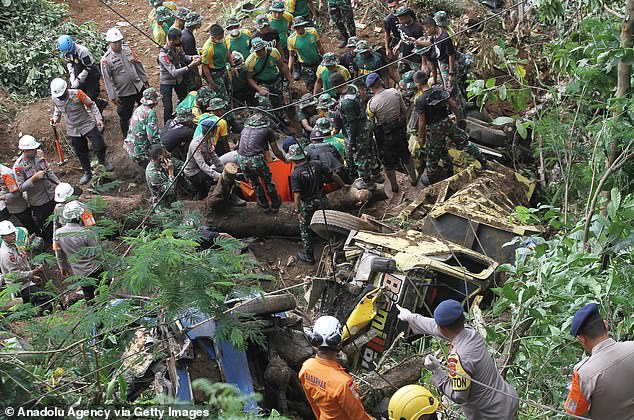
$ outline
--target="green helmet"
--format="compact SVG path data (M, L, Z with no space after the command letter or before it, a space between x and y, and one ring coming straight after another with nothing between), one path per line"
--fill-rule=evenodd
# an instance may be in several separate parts
M405 73L404 73L399 84L400 87L402 91L409 91L415 89L416 85L414 81L414 76L415 70L411 70Z
M263 49L267 47L268 43L261 38L257 37L252 39L251 44L251 52L255 52Z
M346 45L347 48L351 48L356 47L356 45L359 40L359 38L355 36L350 36L352 37L348 38Z
M331 52L326 52L323 56L321 64L324 66L333 66L337 64L337 55Z
M309 22L302 16L297 16L293 18L292 25L293 28L301 26L305 26L308 25Z
M179 124L183 124L187 122L193 121L195 117L190 108L186 108L184 107L182 108L177 108L175 112L175 116L174 121L175 122Z
M311 106L317 105L318 101L314 96L309 93L305 93L301 98L301 101L299 105L300 110L308 107Z
M283 2L278 0L274 0L271 5L269 10L272 11L280 12L284 12L285 10L285 6Z
M187 15L192 11L185 7L179 7L174 13L173 11L173 16L179 19L184 20L186 21Z
M315 123L315 128L320 130L323 134L330 135L333 129L332 124L330 120L324 117L320 117Z
M254 22L257 28L261 29L265 26L270 25L270 21L267 15L261 14L256 16L256 18Z
M246 124L247 127L256 128L261 128L268 127L270 124L269 118L264 114L259 112L252 115L247 119Z
M187 15L185 19L185 27L188 28L192 27L201 23L204 18L198 13L194 11L190 11Z
M292 144L290 147L288 152L286 156L287 160L297 161L306 159L306 156L304 152L298 144Z
M197 95L196 96L195 101L198 106L206 108L208 105L209 101L213 98L214 94L211 90L209 86L203 86L197 91Z
M231 17L228 17L225 23L226 28L228 29L234 27L239 27L240 25L240 23L237 17L233 16L229 16Z
M413 14L412 10L409 7L405 6L401 6L394 12L394 16L396 17L408 15L409 13L409 15Z
M356 42L356 47L354 51L356 53L362 53L372 51L372 49L369 44L370 43L366 40L360 40Z
M437 11L435 15L434 14L434 19L437 25L440 26L444 27L448 26L449 22L448 16L446 12L441 10L442 11Z
M143 96L141 100L141 103L145 105L153 105L158 104L159 101L162 97L156 88L151 87L147 89L143 92Z
M214 110L218 110L224 108L226 105L226 101L221 98L217 97L210 100L208 105L208 109L213 111Z
M173 11L168 8L164 6L160 6L156 8L155 17L155 21L158 22L165 22L169 20L173 17Z

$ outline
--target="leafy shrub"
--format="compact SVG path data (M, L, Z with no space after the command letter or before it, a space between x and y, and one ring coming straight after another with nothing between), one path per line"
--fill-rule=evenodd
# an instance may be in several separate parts
M10 93L30 97L43 97L48 95L49 83L51 79L66 75L65 63L60 58L56 43L58 36L64 34L72 35L73 39L84 45L93 53L95 60L99 59L105 45L102 36L97 33L93 22L77 25L65 20L68 15L68 9L66 5L54 3L46 0L15 0L7 7L0 8L0 19L3 29L0 35L0 85Z

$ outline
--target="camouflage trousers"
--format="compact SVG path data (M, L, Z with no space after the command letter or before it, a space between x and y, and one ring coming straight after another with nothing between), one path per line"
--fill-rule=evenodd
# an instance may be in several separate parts
M258 81L259 86L264 87L269 90L269 98L272 108L278 108L284 105L283 89L283 85L282 78L278 77L275 81L269 82ZM284 115L284 110L278 110L280 111L275 111L275 115L280 119L283 119Z
M219 97L228 102L229 102L231 98L230 91L232 89L232 85L227 71L223 69L224 70L211 70L211 76L213 81L216 87L215 92L215 97Z
M438 65L444 87L450 92L452 97L457 101L460 112L463 113L466 103L462 95L459 85L460 76L458 72L457 62L454 68L455 74L453 83L450 82L449 73L449 62L444 63L439 61ZM462 118L463 114L459 117Z
M329 15L334 25L345 39L352 36L356 36L356 29L352 7L350 1L346 0L330 0L328 3L328 9Z
M308 65L300 62L301 74L302 78L309 92L312 92L316 81L316 73L319 63L312 65Z
M248 181L251 183L257 198L259 204L264 207L269 207L270 204L269 197L271 202L278 201L279 197L274 183L273 182L271 172L264 155L248 156L243 156L238 153L237 158L238 165Z
M370 182L372 176L378 175L381 171L381 166L377 158L377 154L376 145L373 138L373 134L370 122L364 124L354 143L347 138L345 143L346 149L346 163L349 167L350 173L354 174L355 170L357 175L366 182Z
M329 204L326 197L322 197L307 201L300 201L300 212L302 217L299 223L300 234L302 243L306 254L310 256L314 256L314 251L313 242L314 234L310 228L310 224L314 213L319 210L329 208Z
M442 161L444 169L452 168L453 161L447 150L447 140L451 141L456 149L465 151L475 159L482 162L484 158L479 148L468 140L468 136L466 132L456 126L451 119L447 118L434 124L427 125L426 132L425 146L426 160L426 170L429 175L434 174L438 169L438 162Z

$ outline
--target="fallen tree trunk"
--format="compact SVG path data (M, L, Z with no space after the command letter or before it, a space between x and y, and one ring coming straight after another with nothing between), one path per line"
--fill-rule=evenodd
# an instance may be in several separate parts
M209 209L216 209L224 205L228 200L235 185L235 178L239 168L235 163L227 163L224 167L223 172L219 181L209 195L207 199L207 205Z
M399 388L406 385L416 383L420 379L421 371L424 365L424 355L415 355L380 375L375 372L371 372L363 377L363 380L357 382L359 386L363 404L367 411L372 411L383 399L391 396Z

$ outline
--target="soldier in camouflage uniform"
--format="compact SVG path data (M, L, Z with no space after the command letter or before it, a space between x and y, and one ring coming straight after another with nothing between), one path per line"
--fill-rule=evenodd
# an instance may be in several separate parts
M147 166L149 159L147 153L150 145L160 143L160 134L157 116L155 109L162 97L155 88L149 88L144 91L140 106L134 112L130 122L130 127L126 138L123 145L125 149L133 160L143 168Z
M148 153L149 162L145 171L147 184L151 194L152 204L156 206L154 211L159 212L170 207L173 202L177 201L177 184L175 176L179 174L183 166L183 162L171 156L161 144L154 144L150 146Z
M342 179L323 165L319 160L307 160L306 156L300 146L295 144L290 147L286 158L295 162L295 167L291 177L291 188L294 194L295 213L299 213L299 225L301 238L304 250L297 253L298 258L303 261L314 264L313 234L310 228L310 224L314 213L319 210L329 208L328 201L324 193L324 182L334 180L343 188L347 187Z
M446 143L447 139L451 140L456 149L465 151L480 163L482 168L487 170L491 169L486 158L477 146L469 142L468 135L449 118L449 107L459 120L459 112L458 105L447 90L440 86L429 87L426 83L427 74L420 72L416 74L417 84L423 79L422 92L416 101L416 110L418 114L418 141L421 146L425 145L426 159L425 173L421 177L421 183L429 185L442 180L438 166L438 161L442 161L446 177L453 175L453 161L447 150Z
M265 157L264 153L270 147L274 155L286 163L285 155L278 148L275 132L269 127L270 123L268 117L259 112L249 117L241 135L237 150L237 161L240 168L251 184L257 197L258 205L266 212L278 213L282 201L273 182L271 172Z
M329 93L325 93L320 95L318 100L317 109L319 113L320 117L326 117L333 125L336 116L338 101L334 98Z
M344 48L346 45L349 37L356 36L356 29L353 11L351 3L349 0L327 0L329 15L334 25L340 33L343 41L339 44L339 48ZM322 7L322 1L320 0L319 5L320 10Z
M347 161L348 166L356 166L358 178L353 185L359 189L376 189L376 182L383 182L384 178L381 174L381 166L378 162L375 143L373 137L372 124L367 118L361 100L359 90L355 85L342 85L346 82L340 73L336 73L330 76L330 82L332 86L340 86L335 88L339 96L338 109L346 137Z

